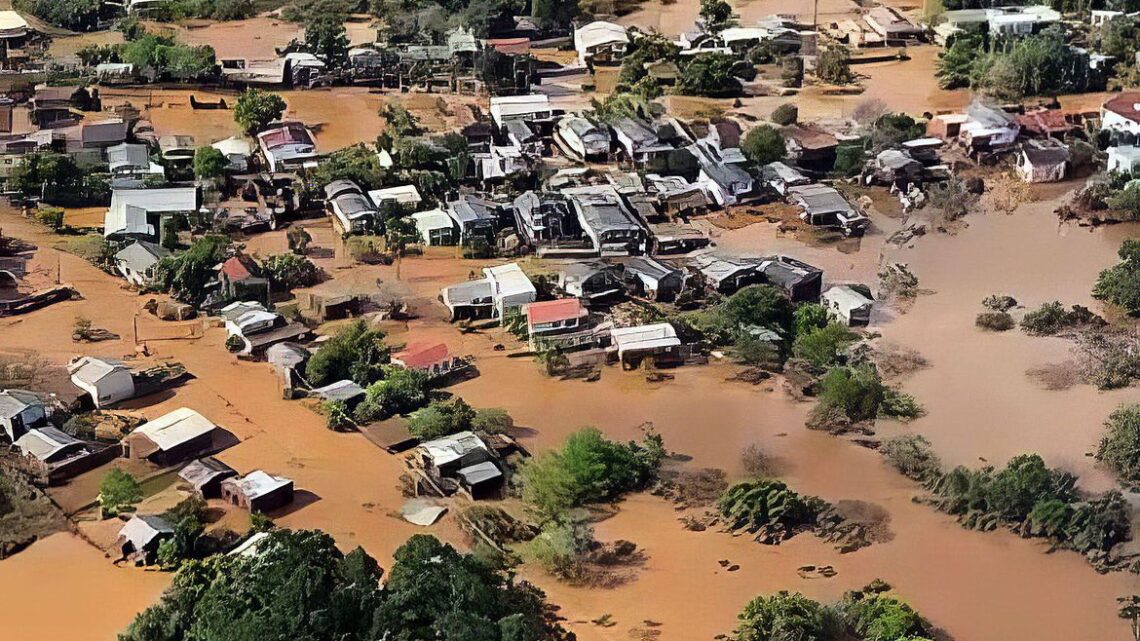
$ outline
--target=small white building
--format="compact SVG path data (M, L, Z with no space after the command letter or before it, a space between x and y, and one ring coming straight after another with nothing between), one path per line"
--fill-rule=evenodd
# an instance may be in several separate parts
M537 292L533 284L520 267L515 262L504 265L483 269L484 273L491 286L494 299L494 305L497 317L502 318L507 310L519 308L536 300Z
M116 268L128 282L139 287L143 287L152 281L155 276L157 266L165 258L171 256L171 252L160 245L147 241L137 240L116 253L114 257Z
M91 356L84 356L73 360L67 367L72 383L82 390L88 393L96 409L102 409L121 401L134 397L136 390L132 373L123 363Z
M7 436L10 442L14 442L28 430L46 422L47 415L45 406L35 394L21 390L0 390L0 427Z
M827 309L832 316L850 326L866 326L870 320L870 314L873 304L872 300L857 290L847 285L834 285L821 294L821 302Z
M140 459L147 459L157 464L165 466L202 455L212 448L214 431L219 427L194 410L182 407L141 425L122 440L123 456L127 458Z
M625 364L628 357L633 357L663 354L675 351L680 347L681 343L673 326L667 322L648 325L611 329L611 338L617 350L619 362Z
M146 188L138 189L113 189L110 205L105 215L104 228L104 236L140 236L157 237L159 228L156 224L163 215L195 212L198 206L197 187L183 187Z
M1135 173L1140 167L1140 146L1126 145L1121 146L1115 146L1107 148L1107 172Z
M494 123L499 129L503 128L508 121L517 120L532 122L550 119L553 114L547 94L529 94L514 96L495 96L490 99L490 114Z
M601 21L595 21L577 28L574 34L574 42L580 64L584 67L590 64L621 64L630 41L629 36L625 27L611 22Z
M315 162L319 155L317 149L315 137L310 129L301 122L283 122L257 135L259 147L269 164L270 171L274 173L302 167L309 163Z
M378 208L382 207L385 202L393 202L399 205L407 207L418 207L422 202L422 198L417 189L414 185L403 185L386 188L373 190L369 191L367 195L374 205Z
M456 244L458 239L458 231L453 220L446 211L439 208L415 213L410 216L415 223L417 231L423 244L429 246L452 246Z
M1115 95L1104 103L1101 110L1101 126L1102 130L1128 133L1134 136L1140 135L1140 91L1126 91Z

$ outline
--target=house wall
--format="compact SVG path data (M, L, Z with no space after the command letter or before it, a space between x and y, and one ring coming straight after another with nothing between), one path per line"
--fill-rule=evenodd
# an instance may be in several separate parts
M1111 130L1131 133L1134 135L1140 135L1140 123L1126 118L1115 112L1107 110L1102 110L1102 119L1101 126L1102 130Z
M103 378L94 385L76 382L76 385L90 394L94 406L98 409L102 409L117 402L131 398L135 393L133 378L129 371L118 371Z

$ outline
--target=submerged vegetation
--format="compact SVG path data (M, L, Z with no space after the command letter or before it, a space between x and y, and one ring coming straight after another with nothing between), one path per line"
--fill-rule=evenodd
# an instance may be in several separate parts
M891 586L877 580L860 590L847 592L839 602L832 604L823 604L798 593L783 591L767 596L757 597L748 603L738 617L740 621L732 641L782 641L794 639L800 641L922 641L934 637L931 627L912 607L897 597L887 593Z

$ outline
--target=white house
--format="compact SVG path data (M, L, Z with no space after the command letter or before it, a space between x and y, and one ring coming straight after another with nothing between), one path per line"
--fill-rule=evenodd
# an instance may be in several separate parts
M498 317L502 318L506 310L518 308L536 300L537 292L534 286L526 275L515 262L504 265L483 269L484 273L490 284L493 292L495 310Z
M422 198L415 186L410 184L368 191L367 195L374 205L378 208L382 207L384 202L393 202L399 205L409 207L418 207L422 202Z
M45 407L38 397L33 393L21 390L0 390L0 427L7 436L10 442L15 442L24 432L46 421L47 416Z
M1126 91L1115 95L1103 104L1101 111L1101 129L1132 134L1133 136L1140 135L1140 91Z
M218 150L229 160L230 164L227 169L232 172L239 173L246 173L249 169L249 164L253 154L253 145L247 140L236 136L221 140L211 144L211 147Z
M162 259L171 255L170 251L157 244L147 241L137 240L116 253L114 257L116 268L130 284L142 287L154 279L156 268Z
M1106 172L1112 172L1133 173L1140 168L1140 146L1127 145L1109 147L1107 151L1108 152Z
M72 383L89 394L95 407L101 409L133 397L136 391L132 372L121 362L103 359L91 356L85 356L72 360L67 367Z
M873 304L872 300L855 289L847 285L834 285L821 294L821 304L825 306L830 314L850 326L865 325L869 324L871 308Z
M673 326L667 322L648 325L622 328L616 328L611 331L611 338L617 350L619 362L625 363L627 356L631 356L667 353L676 349L682 344Z
M552 113L548 96L544 94L528 94L530 95L506 96L495 96L490 99L490 114L493 121L498 128L502 129L509 120L523 120L529 122L551 119Z
M429 246L449 246L457 244L458 234L454 222L447 212L439 208L418 212L411 215L422 242Z
M574 34L574 41L580 65L585 66L591 63L598 64L620 64L630 41L629 36L625 27L614 23L603 21L595 21L577 28Z
M134 189L113 189L110 205L105 215L104 230L104 237L120 235L137 235L157 237L159 229L155 224L163 214L190 213L198 208L197 187L173 187Z

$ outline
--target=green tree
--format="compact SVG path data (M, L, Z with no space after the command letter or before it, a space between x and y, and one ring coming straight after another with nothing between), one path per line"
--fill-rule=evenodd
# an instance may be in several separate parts
M700 5L699 14L706 27L711 31L718 32L731 25L733 21L732 16L733 12L732 7L729 3L724 0L701 0Z
M143 499L142 487L132 475L117 468L112 468L101 480L98 500L105 515L114 516L129 509Z
M273 288L278 291L290 291L294 289L313 286L320 282L321 274L320 269L308 259L292 253L273 254L263 261L262 268L267 275Z
M399 138L420 136L425 133L418 119L399 101L393 100L387 102L380 108L379 115L385 121L386 127L381 136L380 147L391 148Z
M376 151L363 143L359 143L333 152L326 157L312 173L311 178L313 183L320 188L335 180L351 180L366 191L382 187L388 182L389 172L381 166Z
M737 627L735 641L832 641L836 626L829 611L819 603L798 593L792 594L785 590L769 596L758 597L749 602L739 616L740 622Z
M886 388L872 367L834 367L819 382L820 391L818 409L823 410L831 408L837 409L848 419L853 422L872 420L878 415L880 407L886 394Z
M10 188L28 195L35 195L56 193L75 194L82 188L84 173L70 156L51 152L35 152L25 155L24 160L13 168L8 184Z
M253 88L244 91L239 97L234 107L234 120L246 133L255 134L266 128L269 123L279 120L286 109L286 103L280 95Z
M876 120L872 128L871 141L873 146L878 149L896 146L902 143L922 136L925 132L925 127L909 115L901 113L890 113L882 116Z
M354 419L361 422L383 419L417 410L427 404L429 399L430 380L427 374L419 370L405 369L386 365L382 370L382 378L369 386L365 398L354 411Z
M844 85L854 82L854 76L850 69L850 52L848 48L837 44L821 51L817 59L816 74L821 81L837 85Z
M805 303L796 308L793 315L793 332L796 337L800 336L816 329L820 329L826 327L832 320L831 314L826 307L820 304L812 303Z
M88 31L97 28L100 13L103 3L99 0L16 0L14 7L20 10L25 11L51 24L75 31Z
M563 25L568 24L581 13L579 0L531 0L531 15L538 19L554 25Z
M1121 262L1101 272L1092 292L1093 297L1117 305L1133 315L1140 314L1140 239L1127 239L1122 244L1118 252Z
M796 336L793 346L793 355L806 361L818 371L822 371L841 362L845 349L858 338L846 327L838 323L832 322L821 328L815 328Z
M412 413L408 420L408 428L413 435L422 440L431 440L460 432L471 430L473 422L476 416L476 411L459 397L447 402L434 402L423 408Z
M780 130L769 125L760 125L749 130L742 141L741 150L750 161L757 165L764 165L785 159L787 153L785 139Z
M841 605L842 615L849 628L861 639L867 641L904 641L927 637L927 626L917 612L907 604L895 597L881 594L869 594L862 592L855 592L847 595Z
M953 39L952 43L939 54L935 75L938 79L940 87L944 89L953 89L973 86L975 81L976 66L980 57L984 56L984 47L982 35L961 35Z
M223 177L229 165L229 160L221 151L211 146L196 148L193 160L193 168L196 179L203 181L212 181Z
M384 366L389 362L390 349L384 342L385 335L382 330L370 327L362 318L342 328L319 348L310 358L305 367L305 377L310 385L321 386L344 380L352 380L361 385L366 386L382 378L384 374Z
M164 258L159 264L156 270L155 284L163 291L167 292L180 301L199 306L204 301L208 291L206 286L216 278L215 266L224 260L229 241L227 237L210 235L197 239L187 251L178 255Z
M741 85L735 74L739 59L732 55L720 53L707 53L695 57L684 66L678 85L680 92L689 95L715 97L735 95L741 91Z
M1098 446L1096 453L1097 460L1105 464L1116 476L1129 485L1140 485L1140 405L1122 406L1111 413L1105 424L1106 431Z
M336 17L325 14L313 17L305 24L305 45L308 50L323 60L331 68L338 68L344 66L347 62L349 46L350 42L342 22Z

